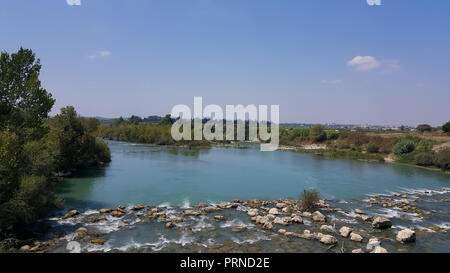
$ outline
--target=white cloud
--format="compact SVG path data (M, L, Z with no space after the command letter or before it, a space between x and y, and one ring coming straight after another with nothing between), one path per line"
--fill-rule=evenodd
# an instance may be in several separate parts
M326 84L337 85L343 83L343 80L337 79L333 80L322 80L321 82L322 84Z
M356 56L351 60L347 62L347 65L353 67L358 70L362 71L371 70L377 68L381 66L381 62L376 59L375 57L369 56Z
M93 54L88 56L88 58L93 59L97 58L98 57L108 57L112 55L112 52L107 50L100 50L102 51L98 51Z
M71 6L80 6L81 4L81 0L66 0L66 3Z
M366 0L367 4L371 6L376 5L378 6L381 5L381 0Z

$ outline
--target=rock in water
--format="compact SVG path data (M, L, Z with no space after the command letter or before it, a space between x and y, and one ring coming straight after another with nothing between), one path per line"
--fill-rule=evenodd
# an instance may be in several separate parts
M94 239L90 241L92 242L91 243L99 245L103 245L106 241L105 239Z
M357 214L366 214L361 210L356 208L355 210L354 208L354 212Z
M251 217L257 216L259 211L257 210L259 209L252 209L248 210L247 214Z
M275 215L279 214L279 212L277 208L271 208L268 213L271 214Z
M72 210L70 211L63 216L62 219L65 219L70 218L74 216L79 214L80 213L76 210Z
M263 228L267 230L272 230L273 228L273 226L271 222L266 222L265 224L264 222Z
M198 216L202 214L202 212L197 210L186 210L185 213L185 215L190 216Z
M349 236L352 231L352 228L344 226L345 227L342 227L339 231L340 235L346 238Z
M319 233L318 232L317 236L321 243L329 245L335 244L337 243L337 239L334 237L330 235L326 235Z
M363 241L363 237L358 234L357 234L353 232L352 232L350 236L350 239L353 241L357 242L361 242Z
M380 246L380 241L376 238L371 238L368 243L366 247L366 249L370 251L371 250L375 248Z
M312 214L313 220L315 222L326 222L326 218L321 212L317 211Z
M222 220L226 220L226 217L221 215L218 215L214 216L214 219L224 221Z
M284 226L288 225L288 223L284 217L283 218L277 217L276 217L273 222L275 224L284 225Z
M28 245L22 245L24 246L20 247L20 250L23 251L30 251L31 247Z
M125 213L119 210L115 210L111 212L111 216L116 217L122 217Z
M77 233L87 233L88 230L86 229L87 228L81 227L76 230L74 231Z
M233 231L237 232L241 232L247 230L247 227L245 226L235 226L233 229Z
M416 238L416 234L413 230L407 229L402 229L404 230L399 231L396 237L396 240L399 242L405 243L410 242L415 242Z
M365 252L361 249L356 249L352 250L352 253L363 253Z
M377 229L386 229L391 227L392 226L392 222L387 218L383 217L377 217L373 220L372 225L373 227Z
M293 223L297 223L302 224L303 222L303 220L301 216L297 215L296 215L292 217L291 220Z
M140 204L137 205L132 207L131 210L136 211L144 209L144 205Z
M388 251L384 248L380 246L376 246L378 247L375 247L374 251L370 252L373 253L388 253Z
M335 233L336 231L334 227L330 225L324 225L320 226L320 231L332 233Z

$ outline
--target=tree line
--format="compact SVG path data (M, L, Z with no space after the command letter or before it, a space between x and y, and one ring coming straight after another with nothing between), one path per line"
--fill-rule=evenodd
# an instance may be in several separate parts
M55 102L50 93L42 87L39 78L41 67L40 61L31 50L22 48L16 53L10 54L2 51L0 58L0 238L7 237L24 225L31 222L52 208L61 207L63 201L54 193L53 188L57 176L70 174L80 169L110 161L110 150L104 142L96 138L93 134L98 128L98 120L80 118L72 106L62 108L60 113L53 118L48 116Z

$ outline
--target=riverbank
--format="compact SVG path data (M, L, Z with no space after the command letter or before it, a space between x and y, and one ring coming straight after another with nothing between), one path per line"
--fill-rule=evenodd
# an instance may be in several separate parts
M60 215L46 220L59 235L44 241L34 240L20 243L14 248L7 249L11 252L69 252L68 245L80 245L80 252L335 252L363 253L410 252L448 252L450 239L448 232L450 228L450 205L450 187L437 190L418 190L384 194L371 195L357 203L340 200L320 200L311 211L300 210L300 201L293 199L233 201L219 204L201 203L196 205L174 206L163 204L157 206L137 205L81 211L67 211ZM129 238L129 232L143 232L149 229L156 234ZM430 203L439 206L440 210L429 209Z

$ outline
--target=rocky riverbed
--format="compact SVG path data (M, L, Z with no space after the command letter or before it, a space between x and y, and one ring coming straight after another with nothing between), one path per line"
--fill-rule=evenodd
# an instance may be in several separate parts
M450 237L448 233L450 226L450 189L445 188L437 190L418 190L384 194L369 195L363 200L320 200L313 209L307 211L300 209L302 203L293 199L267 200L239 200L218 204L201 203L196 205L172 206L165 204L157 206L135 205L84 211L70 210L41 221L38 225L40 232L44 226L47 230L33 240L17 242L7 250L17 252L69 252L73 251L90 252L337 252L364 253L409 252L450 252Z

